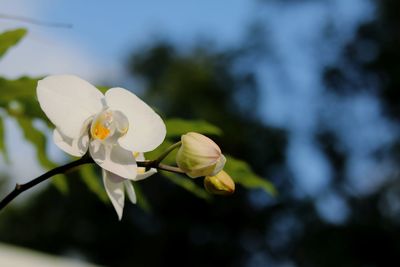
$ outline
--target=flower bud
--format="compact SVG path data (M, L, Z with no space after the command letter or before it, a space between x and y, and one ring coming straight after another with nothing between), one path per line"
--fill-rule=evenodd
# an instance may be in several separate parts
M202 176L211 176L215 175L220 172L223 168L225 164L226 160L217 144L209 138L201 134L193 132L189 132L181 137L182 144L177 153L176 160L177 164L186 174L192 178L196 178Z
M220 171L217 175L213 176L206 176L204 180L204 186L207 191L212 194L223 195L229 195L235 192L235 184L231 177L224 171Z

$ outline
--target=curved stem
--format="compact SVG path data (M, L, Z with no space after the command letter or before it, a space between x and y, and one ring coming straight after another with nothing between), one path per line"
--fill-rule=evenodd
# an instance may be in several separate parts
M178 167L176 167L160 163L159 163L157 167L157 169L162 170L163 170L167 171L181 174L185 174L185 172Z
M158 161L156 160L147 160L143 161L137 162L137 166L140 167L150 168L154 168L167 171L181 174L185 174L185 172L181 169L178 167L168 165L156 162Z
M0 211L6 206L21 193L46 180L58 174L65 173L78 166L86 164L90 164L94 163L93 159L88 154L77 160L55 168L28 182L24 184L16 184L14 190L9 193L5 198L0 201ZM166 171L173 172L183 174L185 173L179 168L159 163L157 158L157 160L152 160L137 162L138 167L155 168Z
M162 160L166 158L172 151L180 146L181 146L182 142L180 141L176 143L167 148L158 158L154 160L154 164L159 165L160 162L162 162Z
M50 178L55 175L67 172L73 168L84 164L93 163L93 159L87 156L85 156L75 161L69 163L62 166L57 167L30 181L24 184L16 184L16 185L13 191L8 194L0 203L0 211L15 198L20 194L25 191L38 184Z

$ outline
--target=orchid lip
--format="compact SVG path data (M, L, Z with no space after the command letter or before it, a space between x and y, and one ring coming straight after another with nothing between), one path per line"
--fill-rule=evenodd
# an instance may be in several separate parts
M122 112L115 110L107 109L97 114L94 117L90 127L90 134L92 138L97 140L104 141L115 141L119 138L123 136L127 133L129 127L129 123L127 118Z

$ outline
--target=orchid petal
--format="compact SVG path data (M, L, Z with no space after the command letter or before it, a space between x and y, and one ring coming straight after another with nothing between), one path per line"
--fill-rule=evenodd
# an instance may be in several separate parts
M127 180L126 180L122 183L124 183L126 192L130 201L134 204L136 204L137 200L135 190L134 192L134 188L131 181Z
M114 179L113 180L115 174L109 172L103 169L102 171L103 177L103 182L108 196L117 213L119 220L123 219L122 218L123 211L125 198L124 191L124 186L123 182L119 182Z
M79 157L83 155L87 152L89 145L89 136L88 132L89 126L91 122L91 118L84 123L84 124L81 130L80 135L78 138L71 138L67 136L60 130L56 128L53 132L53 139L55 143L60 149L69 154L73 156Z
M151 168L151 169L143 173L138 173L135 179L133 180L135 181L139 181L147 178L151 176L156 173L157 173L157 169L153 168Z
M131 151L146 152L154 149L161 144L165 137L166 133L166 128L164 123L158 114L154 112L155 111L134 94L127 90L122 88L111 88L106 92L105 96L107 104L111 109L120 111L126 116L129 122L129 127L127 133L119 139L119 144L126 149Z
M69 154L73 156L78 157L82 156L87 152L89 144L89 136L86 132L86 134L82 134L79 138L75 139L69 137L63 134L60 130L56 129L53 132L53 139L55 143L60 149Z
M81 129L87 119L103 109L102 99L104 98L103 94L94 86L78 77L70 75L55 75L53 76L49 76L38 82L37 91L37 95L40 106L50 120L64 135L74 139L80 137Z
M137 166L135 158L131 152L117 145L107 145L97 140L90 141L89 150L91 155L94 161L102 168L117 175L127 179L134 180L137 174Z

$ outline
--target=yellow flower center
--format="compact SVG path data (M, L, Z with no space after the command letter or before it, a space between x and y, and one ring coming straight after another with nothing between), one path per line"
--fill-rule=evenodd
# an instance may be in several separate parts
M90 130L91 136L92 138L97 139L103 141L107 139L107 142L114 142L120 137L121 137L127 133L129 124L127 119L124 114L118 111L109 110L105 110L95 116L92 122Z
M92 137L96 139L104 140L106 138L110 135L110 129L105 127L104 126L100 121L97 121L94 126L91 130Z

